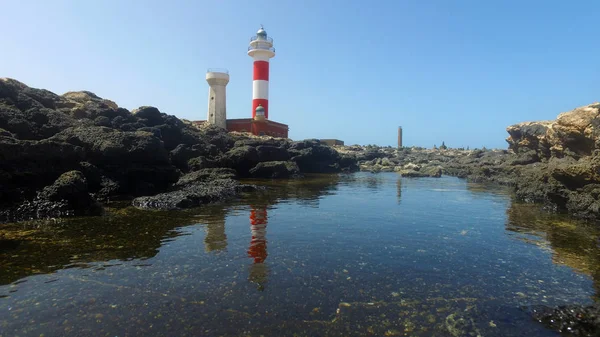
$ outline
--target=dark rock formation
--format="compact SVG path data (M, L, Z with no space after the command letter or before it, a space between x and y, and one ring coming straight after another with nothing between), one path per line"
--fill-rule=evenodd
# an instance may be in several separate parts
M204 204L222 200L233 197L248 187L233 179L235 176L235 171L226 169L204 169L206 170L197 171L181 177L175 185L175 189L169 192L161 193L153 196L143 197L139 197L133 200L133 205L138 208L143 209L148 209L171 210L197 207Z
M192 183L203 182L210 182L215 180L230 179L237 179L237 174L235 170L227 168L210 168L208 169L203 169L198 171L192 172L182 176L173 186L178 187L185 186Z
M67 143L51 140L32 141L0 136L0 187L0 204L34 196L36 190L53 182L60 174L77 168L80 161L82 161L85 155L83 148Z
M218 163L215 161L207 158L203 156L198 156L200 157L193 158L188 161L188 167L190 171L196 171L207 168L212 168L217 167Z
M67 129L55 135L52 140L71 144L82 147L85 151L85 157L95 163L135 163L160 164L169 163L168 153L160 139L156 137L151 133L142 131L128 132L124 132L104 127L79 127Z
M70 171L64 173L52 184L43 188L33 200L28 200L17 206L0 211L0 221L16 221L41 218L51 218L69 215L99 215L102 211L102 207L89 193L87 181L82 173L78 171Z
M339 154L334 150L315 141L291 142L286 139L250 136L226 131L211 125L197 126L162 112L152 106L143 106L131 112L88 91L72 91L60 96L46 90L31 88L13 79L0 79L0 209L21 209L25 215L27 209L54 208L62 210L69 209L82 209L89 200L86 195L103 201L159 194L152 199L136 199L136 203L142 207L178 208L196 205L234 195L239 188L245 189L232 180L231 172L240 177L281 177L296 176L299 172L338 172L357 168L355 157ZM85 186L79 198L58 199L58 190ZM205 170L219 167L229 169L227 177L209 174ZM193 176L180 176L185 173L197 171L198 182L182 183ZM61 174L66 173L75 180L59 185L67 178Z
M77 214L96 213L101 209L98 203L92 198L88 192L88 186L87 181L82 173L78 171L68 171L70 172L63 173L53 184L44 188L38 196L39 199L58 202L61 201L65 201L68 208Z
M318 140L304 140L306 141L295 142L290 146L289 151L292 161L296 162L301 172L312 173L329 173L340 172L343 168L340 164L341 155L334 149L325 145L321 145Z
M515 188L518 197L526 201L545 203L549 209L568 212L578 217L591 218L600 218L600 201L596 187L600 182L600 103L594 103L559 115L554 121L520 123L506 128L510 136L507 139L509 147L520 157L511 164L527 164L520 169L515 179Z
M279 161L287 161L290 156L286 148L284 147L280 147L268 145L261 145L256 147L258 158L260 162Z
M243 146L236 147L224 154L220 161L220 164L225 167L235 168L240 176L249 176L249 170L259 163L259 157L256 148L252 146L245 145Z
M171 151L169 155L171 160L171 163L184 172L189 170L188 162L192 159L204 155L208 154L206 148L201 144L196 144L191 146L184 144L179 144L176 148Z
M139 108L132 111L132 114L137 117L144 120L146 125L151 127L163 124L163 117L158 109L154 107L144 106Z
M260 163L250 170L250 174L254 177L261 178L283 178L298 177L300 171L297 164L291 161L271 161L267 162L262 162Z
M134 206L141 209L150 209L171 210L197 207L203 204L226 199L235 196L239 190L240 185L237 181L229 179L220 179L215 181L199 183L192 183L180 189L170 192L161 193L153 196L135 198L133 201Z

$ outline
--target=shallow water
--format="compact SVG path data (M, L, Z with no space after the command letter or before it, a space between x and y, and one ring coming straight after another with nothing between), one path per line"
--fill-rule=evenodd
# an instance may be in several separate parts
M353 175L328 175L304 180L259 182L270 187L269 191L247 196L238 201L185 212L143 212L130 208L113 208L104 217L64 220L49 220L0 226L0 337L17 336L287 336L559 336L531 319L525 309L531 305L587 304L596 299L600 274L599 232L596 226L540 212L537 206L514 203L507 190L476 185L452 177L415 179L400 178L396 173L382 174L361 173Z

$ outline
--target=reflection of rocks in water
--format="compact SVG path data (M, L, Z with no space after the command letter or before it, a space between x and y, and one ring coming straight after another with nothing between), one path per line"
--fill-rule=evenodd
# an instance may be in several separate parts
M249 280L259 285L259 289L263 289L267 279L268 270L264 263L268 255L267 250L266 230L268 221L267 216L267 210L266 206L251 206L250 217L251 242L248 251L248 256L253 258L253 264L250 269Z
M306 174L306 179L272 180L258 180L260 181L249 180L248 183L255 184L268 188L262 192L253 193L251 197L253 203L269 205L275 204L281 200L290 201L295 201L302 205L309 206L318 206L319 200L321 196L334 193L343 175L333 174Z
M595 224L574 220L562 215L551 214L542 210L539 205L525 204L513 202L507 210L508 219L506 229L512 232L537 236L542 240L532 240L530 236L518 236L519 239L543 247L549 244L552 254L552 261L557 264L567 265L577 271L591 276L594 280L594 286L596 290L596 297L600 296L600 247L597 242L600 237L600 229Z
M468 191L472 193L478 197L483 194L484 195L491 195L489 194L500 196L504 196L508 198L512 192L510 188L506 186L499 186L496 184L488 183L484 183L466 182L466 187Z
M119 209L108 209L108 214L104 216L53 220L42 220L0 225L0 241L11 242L0 249L0 285L11 283L21 278L36 274L50 273L74 265L85 267L87 263L115 260L126 260L155 257L164 241L181 235L175 228L198 223L195 210L175 212L149 212L130 207ZM220 207L206 206L199 211L205 214L218 214L223 219L224 210Z
M225 231L225 214L223 213L221 217L214 219L209 220L206 224L205 248L207 252L223 250L227 247L227 237Z
M383 181L382 180L379 176L372 175L374 176L370 176L365 179L365 183L367 188L375 190L378 190Z
M11 250L17 249L21 243L22 242L18 240L0 239L0 253L5 253Z

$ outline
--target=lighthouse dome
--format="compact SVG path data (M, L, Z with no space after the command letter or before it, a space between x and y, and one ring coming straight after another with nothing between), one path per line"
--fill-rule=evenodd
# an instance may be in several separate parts
M257 32L257 37L261 38L265 38L267 37L267 33L263 28L262 26Z
M255 110L256 115L259 116L264 116L265 112L265 110L263 106L262 105L258 105L256 109Z

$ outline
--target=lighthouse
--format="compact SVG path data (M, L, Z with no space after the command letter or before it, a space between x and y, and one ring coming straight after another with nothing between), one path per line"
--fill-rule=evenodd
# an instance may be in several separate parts
M208 101L208 108L207 119L208 123L218 126L222 128L226 128L226 86L229 81L229 74L227 70L223 69L208 69L206 76L206 80L209 84Z
M229 72L224 69L209 69L206 74L206 80L209 86L208 95L208 112L206 121L193 121L197 125L209 124L218 126L232 132L242 132L260 136L288 138L289 125L269 119L269 60L275 56L275 50L273 46L273 39L268 36L262 25L255 36L251 37L247 53L253 60L252 112L250 118L241 118L227 119L226 98L226 87L230 79Z
M252 118L255 119L257 109L260 105L264 110L264 119L269 119L268 93L269 91L269 60L275 56L275 49L273 46L273 39L267 36L267 33L261 25L255 36L251 37L248 49L248 55L253 58L253 83Z

